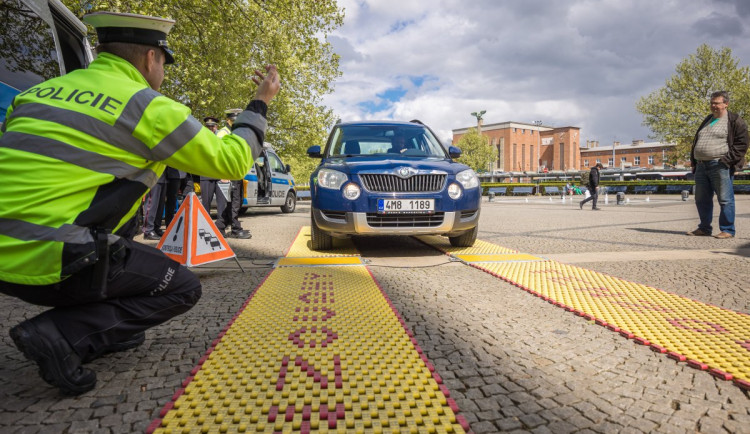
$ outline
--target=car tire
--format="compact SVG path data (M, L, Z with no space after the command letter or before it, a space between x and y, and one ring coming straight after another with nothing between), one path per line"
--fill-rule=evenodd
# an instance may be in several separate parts
M284 213L291 213L295 211L296 207L296 194L290 191L287 195L286 198L285 204L281 207L281 211Z
M461 235L453 237L449 237L450 243L453 247L472 247L475 243L478 231L478 226L475 226L474 228L466 232Z
M317 225L315 221L314 217L311 213L311 249L317 251L326 250L330 250L332 247L332 237L328 234L320 229Z

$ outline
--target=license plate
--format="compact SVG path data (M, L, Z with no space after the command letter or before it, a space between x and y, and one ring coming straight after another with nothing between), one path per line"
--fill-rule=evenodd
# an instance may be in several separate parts
M434 199L378 199L378 213L433 213L435 209L434 203Z

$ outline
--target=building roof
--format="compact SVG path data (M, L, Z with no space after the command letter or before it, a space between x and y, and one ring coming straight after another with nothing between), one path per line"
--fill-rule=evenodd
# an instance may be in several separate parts
M636 145L630 144L622 144L615 146L615 151L619 150L623 151L639 149L661 147L672 147L677 146L674 144L658 142L645 142ZM607 146L599 146L588 148L582 146L580 149L581 153L588 152L611 152L613 147L611 144Z

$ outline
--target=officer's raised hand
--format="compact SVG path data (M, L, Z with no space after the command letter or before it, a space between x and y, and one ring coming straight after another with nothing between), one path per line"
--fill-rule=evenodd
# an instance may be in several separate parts
M265 75L259 70L255 70L255 74L257 77L252 78L255 83L259 85L256 94L256 98L268 104L278 92L280 88L280 77L275 65L270 64L265 66Z

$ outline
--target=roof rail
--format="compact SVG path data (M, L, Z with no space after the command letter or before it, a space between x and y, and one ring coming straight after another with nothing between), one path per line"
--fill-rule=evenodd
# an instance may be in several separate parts
M413 119L409 122L414 123L416 123L421 125L425 125L419 120L417 119Z

